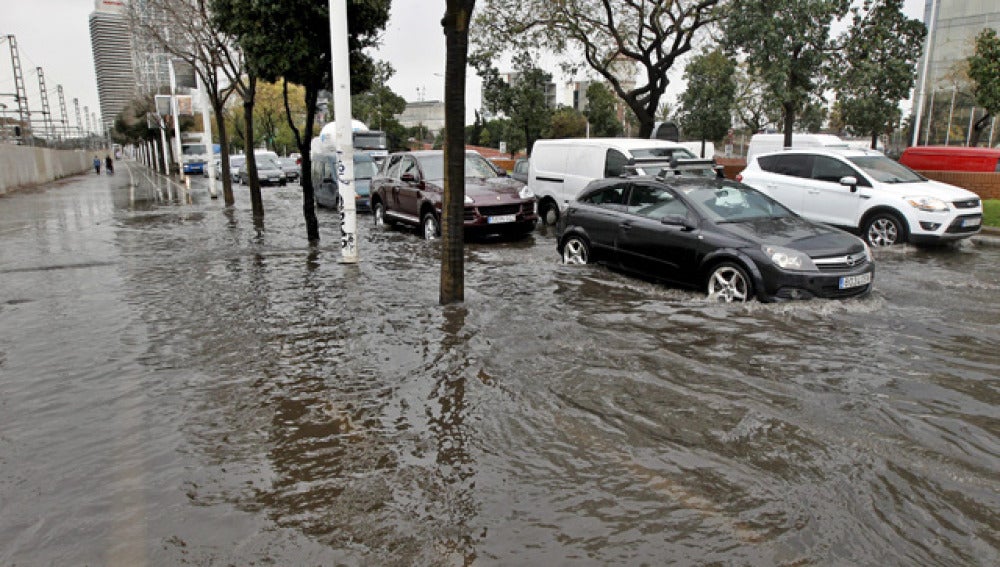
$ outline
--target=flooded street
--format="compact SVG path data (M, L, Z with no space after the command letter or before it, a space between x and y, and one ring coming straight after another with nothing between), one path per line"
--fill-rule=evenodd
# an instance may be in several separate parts
M137 165L121 163L114 177L84 175L0 199L0 565L844 565L997 565L1000 552L1000 248L972 244L930 251L906 246L878 252L875 292L863 300L719 306L703 297L596 267L561 265L551 229L518 241L468 244L464 305L438 306L439 251L405 229L375 230L370 216L359 216L359 265L340 265L339 217L320 208L321 246L307 247L298 185L264 189L265 230L254 229L247 188L235 186L236 210L208 198L199 177L189 195Z

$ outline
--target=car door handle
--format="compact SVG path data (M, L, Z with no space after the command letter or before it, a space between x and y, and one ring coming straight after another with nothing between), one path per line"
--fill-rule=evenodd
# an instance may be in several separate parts
M632 223L630 222L622 222L619 227L623 230L630 230L632 227Z

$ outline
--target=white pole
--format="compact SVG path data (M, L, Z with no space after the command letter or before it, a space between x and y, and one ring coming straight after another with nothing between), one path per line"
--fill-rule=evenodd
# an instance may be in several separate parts
M931 92L930 102L928 110L929 118L928 116L925 138L925 145L929 145L930 141L929 137L930 133L933 116L933 111L934 99L936 94L936 90Z
M181 181L185 180L185 175L183 169L183 155L181 143L181 136L179 122L177 99L175 95L176 85L176 79L172 58L168 65L170 84L171 112L173 117L175 136L175 149L178 162L179 174Z
M201 101L204 134L203 137L203 142L206 146L207 154L207 159L204 167L209 168L208 174L209 184L209 194L212 199L217 199L216 182L215 178L214 161L215 157L213 144L212 131L207 98L204 86L202 82L200 74L196 73L196 79Z
M953 86L953 95L951 101L949 115L948 127L946 133L946 137L945 144L947 147L950 143L950 131L952 127L955 100L957 92L957 86Z
M160 117L161 149L163 157L163 175L169 175L170 165L169 147L167 142L165 121Z
M331 46L332 60L333 93L336 123L335 137L338 156L338 168L337 175L342 209L341 213L342 263L358 263L356 206L355 199L353 158L354 154L352 135L352 114L350 94L350 80L348 40L347 9L346 0L329 0Z
M975 112L975 105L970 110L970 118L969 125L967 130L967 134L966 147L970 146L971 140L971 134L973 129Z
M928 25L928 32L924 50L924 58L919 89L917 98L915 124L913 130L913 145L919 145L919 136L923 107L923 102L926 95L927 80L927 76L931 54L932 41L935 27L937 12L937 8L939 0L932 0L932 4L930 16L930 21Z

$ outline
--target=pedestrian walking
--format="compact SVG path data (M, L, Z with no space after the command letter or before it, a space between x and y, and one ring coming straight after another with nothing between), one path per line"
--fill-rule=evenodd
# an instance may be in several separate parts
M93 164L95 171L96 174L100 174L101 161L97 155L95 155L93 160Z
M105 165L106 171L108 175L114 175L114 167L112 157L108 154L105 159Z

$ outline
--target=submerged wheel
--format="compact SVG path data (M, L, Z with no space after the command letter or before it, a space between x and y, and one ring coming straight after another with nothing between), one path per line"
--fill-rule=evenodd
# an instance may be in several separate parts
M868 221L865 225L863 232L866 241L873 247L891 246L905 242L906 236L906 230L903 223L898 216L892 213L875 213Z
M709 300L726 303L745 302L751 299L753 291L751 282L747 273L741 266L731 262L725 262L714 268L707 282L707 292Z
M385 208L382 202L376 202L373 208L373 213L375 225L380 228L385 226Z
M423 214L421 222L423 238L427 240L435 240L440 234L440 229L439 224L435 216L432 212L428 211Z
M570 236L565 242L563 246L563 264L571 264L584 265L589 263L590 255L590 248L588 242L583 238L579 236Z
M544 225L554 226L558 221L560 216L558 206L552 202L546 202L540 206L539 214Z

